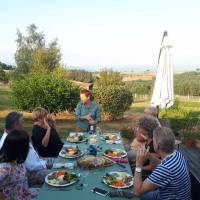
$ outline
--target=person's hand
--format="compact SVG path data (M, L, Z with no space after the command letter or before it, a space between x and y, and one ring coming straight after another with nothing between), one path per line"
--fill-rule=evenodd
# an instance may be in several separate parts
M47 119L45 117L44 120L44 125L46 129L50 129L50 126Z
M142 167L146 159L147 160L148 159L150 155L149 150L149 149L142 148L137 151L136 162L136 166L138 166Z
M95 125L96 124L96 120L91 119L90 121L89 119L89 124L91 125Z
M140 134L141 138L143 138L144 141L147 141L148 139L148 137L143 134Z
M85 116L86 120L90 121L94 119L90 116L92 115L90 115L89 114Z

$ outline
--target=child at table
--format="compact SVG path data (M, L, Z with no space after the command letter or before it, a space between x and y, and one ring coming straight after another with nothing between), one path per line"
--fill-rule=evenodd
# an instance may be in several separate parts
M2 197L3 199L8 200L32 200L37 198L38 193L36 189L32 189L28 188L28 186L26 174L26 169L24 163L26 159L29 149L29 137L27 133L25 131L21 130L14 130L8 134L5 140L2 148L0 154L0 198Z

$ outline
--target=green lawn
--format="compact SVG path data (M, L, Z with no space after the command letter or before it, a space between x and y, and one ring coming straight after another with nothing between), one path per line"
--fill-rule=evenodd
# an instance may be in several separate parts
M9 109L13 109L15 107L12 101L11 96L11 90L9 86L8 85L4 85L0 84L0 111L2 110Z

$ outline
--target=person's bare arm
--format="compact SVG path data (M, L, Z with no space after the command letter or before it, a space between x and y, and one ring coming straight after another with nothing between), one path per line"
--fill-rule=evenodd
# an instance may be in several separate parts
M159 163L160 165L160 160L157 154L155 153L149 153L148 158L150 162L148 165L142 167L143 170L146 171L153 171L156 167Z
M147 165L142 167L142 170L145 171L153 171L154 170L156 166L152 163L151 162Z
M42 140L42 145L45 147L47 147L49 142L51 132L51 128L48 123L46 119L44 119L44 123L47 129L46 133Z
M133 191L135 196L140 196L147 192L155 190L157 187L157 186L153 184L147 180L146 179L143 183L142 180L142 173L135 172L134 179L134 191Z
M142 180L142 172L139 172L135 171L134 178L134 193L136 196L140 196L145 193L149 191L151 191L157 188L157 186L153 184L147 180L146 179L143 183ZM145 161L149 156L149 151L144 148L138 150L136 160L136 168L141 168L142 170L142 167Z
M149 158L149 159L153 166L154 164L155 168L158 164L160 164L161 161L156 153L150 153Z
M92 120L91 116L89 115L82 115L81 117L80 115L80 120L88 120L88 121Z

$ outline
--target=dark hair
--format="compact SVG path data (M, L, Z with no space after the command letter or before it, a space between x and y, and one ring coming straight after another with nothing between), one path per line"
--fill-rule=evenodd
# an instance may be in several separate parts
M13 130L7 135L1 150L0 155L1 162L11 162L15 161L19 164L23 163L26 159L28 154L29 148L29 136L27 132L23 130Z
M19 123L20 118L23 116L21 113L17 112L11 112L6 116L5 121L5 128L6 130L10 130L14 129L15 124L18 123Z
M147 132L150 138L153 138L153 133L154 129L155 129L159 126L158 121L155 117L151 116L149 116L143 115L143 116L139 118L138 126L143 129Z
M85 94L86 98L87 97L91 95L91 92L88 90L86 89L84 89L80 91L80 94Z
M90 100L93 101L94 100L94 96L93 96L91 91L86 89L84 89L80 91L80 94L85 94L86 97L89 97L90 95Z

